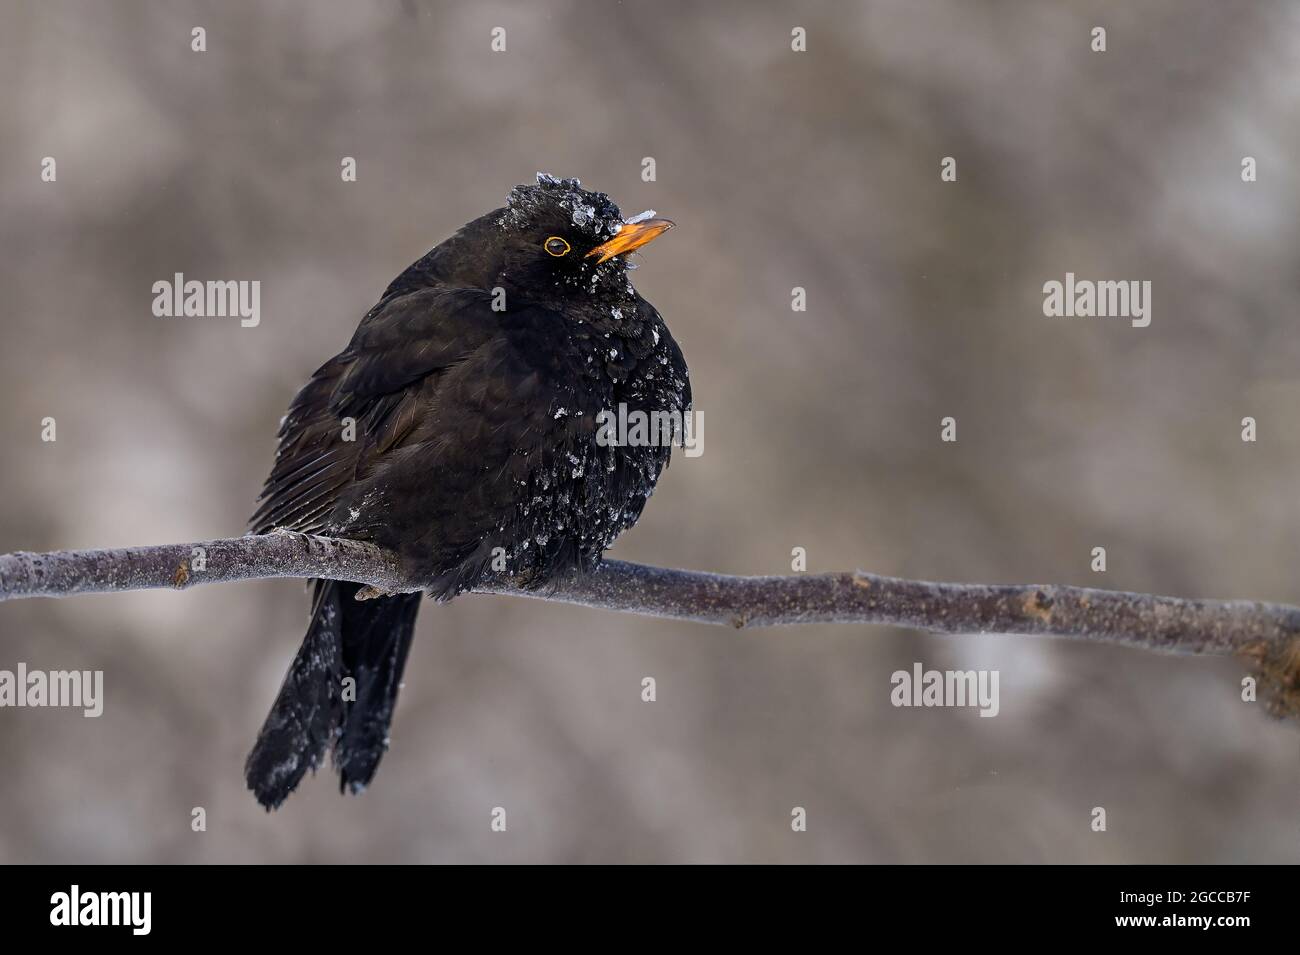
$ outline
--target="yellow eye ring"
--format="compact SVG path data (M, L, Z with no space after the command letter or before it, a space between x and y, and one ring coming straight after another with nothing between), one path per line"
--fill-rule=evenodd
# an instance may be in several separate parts
M569 252L571 247L569 243L561 237L557 236L552 236L547 238L543 245L546 252L554 257L561 257L565 255Z

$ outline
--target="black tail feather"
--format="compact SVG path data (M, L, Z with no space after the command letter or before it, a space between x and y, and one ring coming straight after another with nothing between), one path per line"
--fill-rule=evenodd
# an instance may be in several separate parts
M264 808L276 808L294 791L308 770L314 771L322 764L326 748L332 746L335 765L344 787L359 792L372 778L387 745L388 731L420 601L420 593L356 601L357 583L316 580L310 626L244 767L247 784Z
M369 784L388 745L389 730L422 596L414 593L361 601L349 599L343 605L343 660L346 673L355 679L355 702L346 702L340 731L333 754L334 764L340 775L340 788L360 792Z

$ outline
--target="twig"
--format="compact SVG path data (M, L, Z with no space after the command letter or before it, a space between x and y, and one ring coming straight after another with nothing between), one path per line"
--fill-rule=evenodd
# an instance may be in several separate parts
M595 573L566 577L536 592L505 584L483 587L481 593L535 597L609 610L741 627L818 623L858 623L896 625L945 634L996 633L1040 635L1178 653L1239 655L1254 660L1276 711L1300 715L1300 607L1262 602L1188 599L1056 585L990 585L923 582L856 572L744 578L607 560ZM283 577L340 579L366 584L381 592L413 592L420 586L405 577L396 556L367 543L283 532L198 543L103 550L0 554L0 599L166 588L183 589L202 583Z

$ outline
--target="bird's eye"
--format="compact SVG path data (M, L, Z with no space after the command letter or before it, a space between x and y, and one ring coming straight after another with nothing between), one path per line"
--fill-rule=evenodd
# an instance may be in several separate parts
M545 251L552 256L557 257L562 257L570 251L570 244L562 238L557 236L551 236L545 241L544 246Z

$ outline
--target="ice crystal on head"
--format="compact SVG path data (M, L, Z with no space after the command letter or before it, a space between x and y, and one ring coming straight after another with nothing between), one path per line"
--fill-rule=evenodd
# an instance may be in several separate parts
M621 320L623 316L621 308L616 307L611 309L611 315L616 321Z
M651 329L653 337L653 341L655 346L659 345L660 339L660 335L657 329L653 327Z
M554 415L554 419L558 419L567 415L569 413L565 407L561 406L556 410Z
M500 221L502 227L525 227L540 218L553 218L557 206L576 227L594 238L601 238L615 234L622 224L620 209L605 194L582 189L580 180L573 178L561 178L539 171L535 183L516 186L509 195L505 212Z

